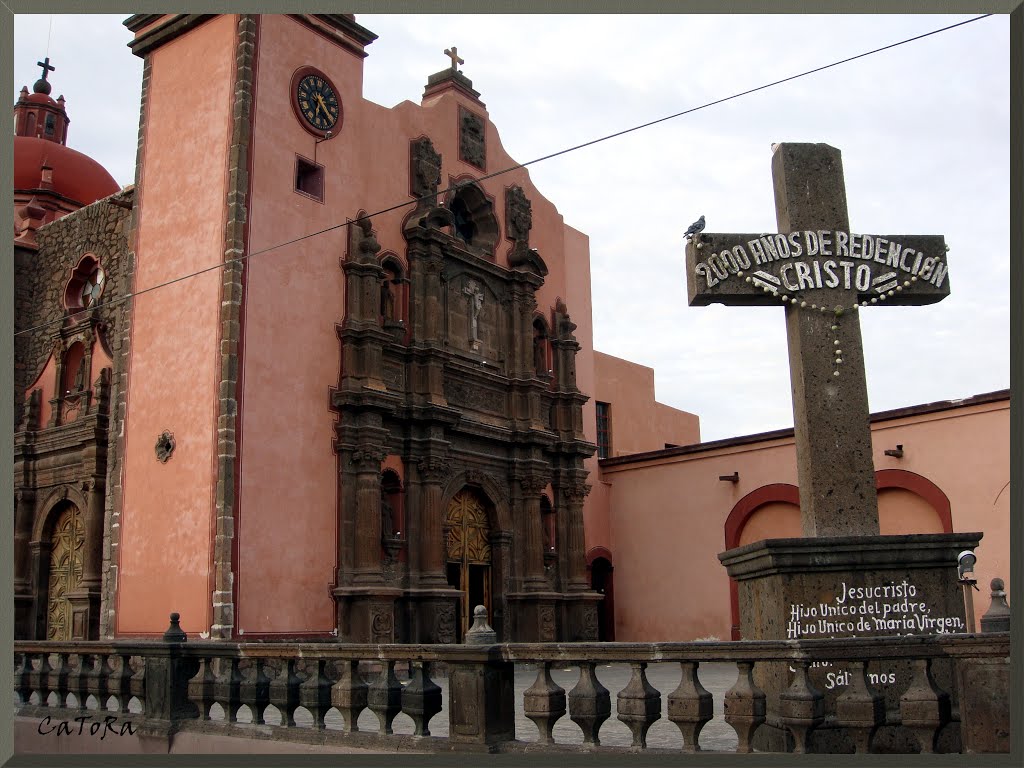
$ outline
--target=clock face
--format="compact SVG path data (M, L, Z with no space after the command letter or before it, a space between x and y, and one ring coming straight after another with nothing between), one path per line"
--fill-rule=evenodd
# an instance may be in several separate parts
M342 111L341 104L333 85L323 74L310 68L306 68L298 73L293 79L293 106L303 125L309 131L321 136L325 135L328 131L335 133L340 126Z

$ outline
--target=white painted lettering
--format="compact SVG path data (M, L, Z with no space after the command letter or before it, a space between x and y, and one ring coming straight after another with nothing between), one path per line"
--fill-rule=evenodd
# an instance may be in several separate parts
M804 232L806 248L806 255L811 256L816 255L819 251L819 245L816 232L808 230Z
M732 248L732 253L741 268L745 270L750 268L751 264L750 258L741 243Z
M835 233L836 241L835 246L836 244L835 256L839 257L848 256L848 247L849 233L842 231L838 231Z
M935 265L934 271L930 282L937 287L941 287L941 286L948 271L948 266L939 261L937 261Z
M795 266L798 282L801 289L813 289L815 286L810 273L810 268L805 262L800 261L792 263Z
M925 280L929 280L936 261L935 257L926 257L919 273L920 277Z
M899 268L906 272L911 272L911 266L908 267L907 260L917 252L911 248L904 248L900 257Z
M851 268L855 266L855 262L846 261L842 261L838 264L844 271L844 278L843 285L844 289L849 290L851 287Z
M818 236L821 256L828 256L833 255L831 250L832 242L832 233L828 231L819 231Z
M870 288L871 276L871 271L869 266L865 264L861 264L857 266L855 281L856 289L860 292L866 292Z
M799 290L799 286L791 281L788 273L793 269L795 263L787 263L781 267L779 274L783 284L787 291L795 292Z
M814 286L817 288L822 288L821 266L818 260L812 262L814 274Z
M822 266L826 274L825 286L829 288L836 288L839 284L839 278L835 271L837 265L835 261L827 260Z
M769 236L765 236L760 238L769 261L775 261L779 259L779 255L773 238Z
M789 235L788 238L790 245L790 252L792 257L795 258L800 257L804 252L799 240L799 232L794 232Z
M758 239L747 242L754 256L754 262L756 265L760 265L765 262L766 259L763 247Z
M728 275L728 271L720 255L718 254L714 254L708 258L708 265L712 268L719 279L725 279Z
M874 253L874 238L870 235L862 235L862 249L863 247L862 259L867 260L872 260Z
M792 255L789 247L789 243L785 235L779 234L774 236L775 244L780 257L781 258L788 258Z
M878 238L876 242L876 247L874 261L881 264L886 264L886 254L889 241L884 238Z
M849 256L852 258L860 258L859 251L861 247L861 235L852 233L850 235L850 243Z

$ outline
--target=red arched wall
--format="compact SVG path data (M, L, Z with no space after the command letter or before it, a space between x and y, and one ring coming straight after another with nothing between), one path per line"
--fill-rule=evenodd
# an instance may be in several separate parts
M726 550L737 547L744 527L749 519L760 507L773 502L789 503L799 507L799 491L796 485L779 483L762 486L743 497L732 509L725 523L725 540ZM881 490L895 488L910 491L925 500L936 512L946 533L952 533L951 505L948 498L938 486L923 476L905 470L887 469L875 471L876 489ZM730 578L731 635L733 640L740 640L738 597L738 586L736 580Z

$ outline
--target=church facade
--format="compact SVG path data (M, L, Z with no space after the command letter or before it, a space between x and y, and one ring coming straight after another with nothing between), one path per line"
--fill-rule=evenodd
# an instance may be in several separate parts
M471 83L454 65L429 78L421 103L386 109L361 98L362 64L374 35L346 15L138 16L126 20L144 67L136 185L72 205L34 227L27 203L18 283L31 310L19 316L18 354L16 596L19 637L73 637L160 635L172 610L192 633L206 637L325 638L366 642L451 642L462 638L479 603L503 640L596 640L599 594L589 587L584 530L595 447L584 426L593 376L587 242L535 188L524 168L489 179L491 173L514 166Z
M15 104L15 625L18 638L83 639L160 636L173 610L191 638L389 642L461 641L479 603L502 641L673 640L736 636L730 583L716 553L767 536L794 535L798 500L792 439L781 432L701 445L698 417L655 402L653 370L594 351L588 237L567 225L521 167L511 158L453 47L450 66L428 77L420 102L385 108L362 97L363 61L375 36L349 15L179 15L132 15L133 53L144 60L135 185L121 189L97 163L66 146L69 120L63 97L52 99L47 73ZM880 417L873 426L884 532L986 531L982 555L1008 579L1009 394ZM963 473L957 443L986 460Z

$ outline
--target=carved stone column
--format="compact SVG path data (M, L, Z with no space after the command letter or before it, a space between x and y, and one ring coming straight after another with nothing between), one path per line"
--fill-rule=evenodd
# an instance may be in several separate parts
M442 457L432 456L419 459L417 466L421 480L420 535L419 543L421 571L419 583L424 588L444 588L448 586L445 574L445 543L443 531L444 511L442 507L442 483L449 476L451 469L450 463Z
M35 502L35 495L33 491L26 489L20 491L16 497L16 506L14 540L14 578L13 582L15 607L15 639L31 639L33 635L31 615L33 598L32 590L30 542Z
M525 537L523 550L525 557L525 564L523 570L525 591L547 591L549 586L544 575L543 548L543 537L540 504L540 494L549 481L543 475L531 474L520 478L519 482L522 490L520 529Z
M569 591L581 591L589 589L586 573L583 509L585 497L589 494L591 486L585 482L585 476L571 479L565 487L561 488L566 518L566 527L568 538L566 553L568 564L567 580Z
M350 459L356 469L355 522L354 584L382 584L380 550L381 533L380 524L380 466L384 456L383 450L375 446L363 446L353 452Z

